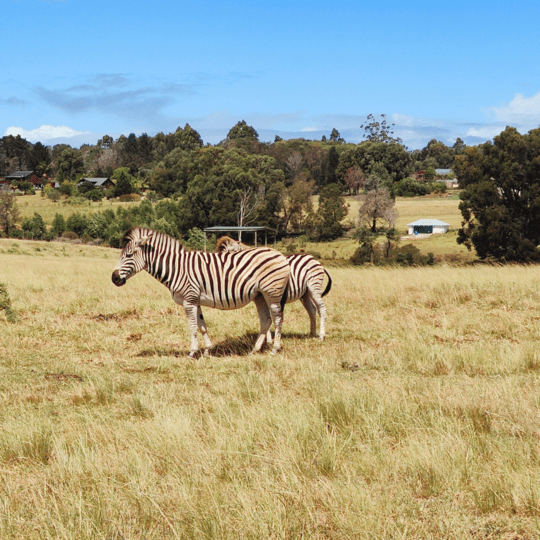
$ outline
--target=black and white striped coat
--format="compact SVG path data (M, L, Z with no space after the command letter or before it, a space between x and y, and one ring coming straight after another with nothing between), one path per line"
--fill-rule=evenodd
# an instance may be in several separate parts
M332 284L331 277L322 264L309 254L293 254L286 257L291 269L286 302L288 303L300 300L308 313L310 318L310 332L311 336L316 336L316 313L318 312L321 321L319 336L321 340L325 339L327 310L322 298L330 291ZM234 252L253 249L248 246L225 235L217 241L216 252ZM328 280L326 288L322 290L325 274Z
M174 301L185 308L191 335L191 348L189 356L193 357L198 350L197 329L202 332L207 356L211 344L200 306L206 306L224 310L239 309L252 301L256 303L260 321L260 333L252 352L260 351L273 320L276 330L273 353L280 349L283 312L290 269L286 258L279 252L267 247L243 252L220 253L188 252L180 242L163 233L140 227L130 229L124 238L121 255L112 275L113 284L123 286L127 280L141 270L145 270L168 288Z

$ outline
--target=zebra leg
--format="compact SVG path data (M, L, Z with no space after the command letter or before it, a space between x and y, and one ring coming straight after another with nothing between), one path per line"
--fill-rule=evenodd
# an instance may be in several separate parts
M205 347L204 352L204 356L210 356L209 349L212 347L212 343L208 335L206 324L200 306L198 306L197 311L197 320L198 328L203 335L204 345Z
M190 358L194 358L199 349L197 336L198 320L197 315L200 308L196 305L184 302L183 306L187 316L188 322L188 326L190 331L191 337L191 347L190 352L188 356Z
M317 309L311 294L309 290L301 297L301 301L308 314L310 318L310 336L316 336L316 315Z
M280 302L268 303L273 323L274 323L275 327L274 346L271 354L274 355L281 349L281 333L283 318L283 313Z
M316 307L320 317L320 328L319 337L321 341L325 339L325 330L326 326L327 310L321 296L320 291L316 291L310 290L312 301Z
M272 320L268 307L267 303L265 299L262 295L257 295L254 301L256 305L259 317L260 323L260 332L253 350L252 354L260 351L261 348L264 343L265 339L268 339L268 335L270 335L269 343L272 343L270 328Z

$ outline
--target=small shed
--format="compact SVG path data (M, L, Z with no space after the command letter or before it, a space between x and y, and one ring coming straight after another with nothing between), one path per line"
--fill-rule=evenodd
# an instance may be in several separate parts
M265 242L264 245L267 246L268 235L268 231L274 232L274 246L275 248L277 230L269 227L263 226L215 226L213 227L208 227L204 229L205 237L205 252L206 250L206 233L216 233L220 232L224 233L235 232L237 233L240 239L240 232L254 232L255 239L254 242L257 248L258 233L264 232L264 238Z
M454 174L452 169L435 169L437 181L445 183L448 189L455 189L459 187L458 181Z
M108 178L98 178L89 177L85 178L82 178L78 184L78 187L85 182L91 183L96 187L102 189L107 189L112 186L114 186L114 182Z
M407 225L409 235L428 234L440 234L447 233L449 229L450 225L440 220L434 219L420 219Z

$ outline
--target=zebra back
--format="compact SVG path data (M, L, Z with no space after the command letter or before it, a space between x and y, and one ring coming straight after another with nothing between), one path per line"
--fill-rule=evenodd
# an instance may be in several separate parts
M245 305L254 299L257 294L262 293L277 301L281 299L288 282L290 269L286 259L280 252L267 248L258 248L236 252L210 253L196 251L190 252L177 240L163 233L143 228L137 227L126 235L121 259L116 267L121 268L122 256L137 252L138 247L145 264L135 270L146 269L151 275L170 289L171 293L180 295L188 301L221 309L236 309ZM127 257L126 264L130 263Z
M329 274L319 261L309 254L293 254L286 257L291 269L289 282L287 302L292 302L298 300L305 294L309 286L313 290L321 291L325 274L328 279L327 286L320 296L325 296L330 290L332 285L332 281ZM233 239L228 236L219 237L216 247L216 251L222 253L254 249L239 241Z

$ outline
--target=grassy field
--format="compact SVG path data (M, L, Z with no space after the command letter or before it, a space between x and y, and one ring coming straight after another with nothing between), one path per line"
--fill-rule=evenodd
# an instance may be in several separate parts
M17 322L9 322L0 310L0 538L5 539L350 539L480 539L530 540L540 538L540 425L539 408L540 268L533 266L432 267L404 269L332 268L333 288L326 300L329 313L326 342L307 337L308 317L299 303L287 306L282 354L248 356L259 323L253 305L234 312L204 311L215 348L213 357L188 361L189 340L186 319L164 287L143 272L118 290L109 280L119 252L103 248L0 240L0 282L6 285Z
M451 195L443 197L429 196L431 197L396 197L396 208L398 212L398 218L396 222L396 228L404 234L406 234L407 228L407 224L422 218L429 218L438 219L450 224L450 230L458 230L461 226L462 217L458 207L460 201L455 193ZM349 218L352 222L358 219L358 213L361 202L352 197L347 197L346 199L349 206Z
M65 198L55 202L41 195L41 191L33 195L28 195L17 197L17 205L22 218L33 217L36 212L41 215L47 225L51 225L56 213L63 215L66 219L72 214L78 212L84 214L88 214L102 211L106 209L111 209L115 211L119 207L126 207L139 203L110 201L105 199L99 202L84 201L82 204L65 204Z
M402 243L413 243L425 255L430 252L440 258L459 259L464 262L475 260L475 255L456 243L457 231L461 225L461 215L458 208L459 200L455 194L450 197L441 198L437 197L417 198L397 198L396 205L398 212L398 218L396 226L402 234L406 234L407 224L421 218L436 218L451 224L450 233L443 235L435 235L430 238L418 238L406 239ZM52 222L56 213L62 214L66 218L76 212L87 214L104 210L108 208L115 210L120 206L124 207L139 203L129 203L111 202L106 200L96 203L87 201L81 205L66 205L61 201L55 202L43 197L39 194L20 197L16 200L22 217L32 217L35 212L39 213L49 226ZM344 238L335 242L329 243L295 242L298 249L320 253L326 260L337 259L343 259L348 260L353 254L358 246L358 241ZM348 196L347 201L349 208L348 221L354 224L357 220L360 201ZM279 248L285 251L285 245L279 243Z
M411 198L397 197L396 202L396 208L398 212L396 227L404 236L407 232L407 224L422 218L431 218L438 219L450 224L449 233L433 235L426 237L409 237L401 239L401 245L412 244L418 248L424 256L432 252L438 260L453 262L459 261L467 263L477 260L476 253L468 251L466 247L457 244L457 232L461 225L462 217L458 207L459 201L456 193L448 197L423 197ZM295 242L298 249L304 249L309 252L317 252L328 261L335 259L349 259L358 247L358 242L353 239L342 238L330 243ZM347 197L346 201L349 205L348 221L354 224L358 219L358 214L361 202L353 197ZM285 246L279 246L285 251Z

